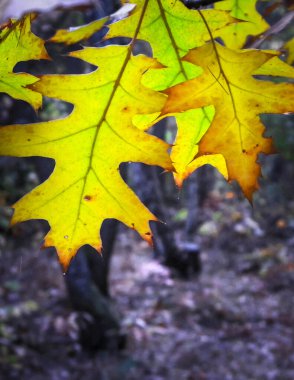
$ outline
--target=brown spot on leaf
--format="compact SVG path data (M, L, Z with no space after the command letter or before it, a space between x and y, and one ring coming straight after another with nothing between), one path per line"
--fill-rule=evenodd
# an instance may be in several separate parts
M84 198L85 201L91 201L92 197L89 195L85 195Z

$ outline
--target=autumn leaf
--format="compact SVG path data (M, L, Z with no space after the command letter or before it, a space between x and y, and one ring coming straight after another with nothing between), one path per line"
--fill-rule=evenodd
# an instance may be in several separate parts
M212 106L201 109L195 109L187 111L177 116L177 125L178 129L176 138L171 153L171 158L175 169L174 176L175 181L178 187L182 186L184 180L192 174L195 170L204 165L208 164L216 167L227 180L228 176L226 163L224 157L220 154L202 155L204 156L197 157L199 148L198 143L207 131L210 125L214 115L214 110Z
M268 51L269 54L272 54L272 58L268 60L261 66L252 73L255 75L262 76L291 78L294 79L294 72L293 67L292 67L288 64L286 62L282 61L278 55L280 55L280 53L276 51Z
M88 24L76 27L72 27L69 29L61 29L56 32L54 36L50 38L50 41L56 43L63 43L67 45L75 44L76 43L89 38L95 33L101 29L105 24L108 21L109 17L104 17L104 18L94 21Z
M265 129L258 115L265 113L280 113L293 112L294 106L294 91L293 84L287 83L275 83L254 78L253 74L258 73L258 69L278 53L252 50L234 51L213 42L190 51L183 60L203 67L204 73L196 78L175 86L167 90L168 98L162 114L173 114L206 106L213 105L215 109L215 116L210 127L201 140L197 156L221 154L225 158L228 170L229 180L237 180L247 198L251 199L253 191L257 189L260 172L260 165L256 162L259 154L264 153L268 154L273 152L272 140L263 136ZM270 71L262 73L270 75Z
M223 0L225 1L216 2L213 7L218 10L229 11L232 17L241 20L242 22L231 24L227 28L223 29L219 32L219 35L223 40L226 46L230 48L235 49L242 48L246 41L248 36L256 36L262 33L270 27L267 23L257 11L256 6L257 0Z
M34 124L8 126L0 129L0 154L22 157L33 156L42 156L54 159L56 164L53 172L47 181L40 185L14 205L15 212L11 223L15 223L30 219L47 219L51 228L45 239L44 247L55 246L62 264L66 268L77 250L86 243L101 251L101 242L99 232L102 222L109 218L115 218L137 231L146 240L150 242L152 237L148 221L156 219L140 201L122 179L119 172L119 164L132 161L161 166L167 170L173 170L167 150L170 145L138 129L132 125L132 116L138 113L151 113L160 111L165 101L165 95L153 91L144 87L141 83L142 74L151 68L162 67L154 60L143 55L131 56L131 46L109 46L102 48L89 48L71 53L72 57L79 58L99 67L97 71L81 75L54 75L42 76L33 88L44 95L74 104L74 111L64 119Z
M0 69L0 92L6 93L15 99L19 99L27 102L32 105L34 109L38 109L42 103L42 97L39 93L27 88L27 86L33 84L39 79L34 76L26 73L14 73L13 70L17 63L23 61L43 59L48 59L47 53L44 47L44 41L31 32L31 23L36 16L37 15L31 14L26 16L18 21L12 20L0 30L0 54L1 58Z
M134 8L134 5L127 3L113 14L91 22L87 24L76 27L72 27L68 29L58 29L54 36L50 38L49 42L59 43L63 43L67 45L71 45L90 38L93 34L99 31L107 22L111 22L119 20L128 16L129 12Z

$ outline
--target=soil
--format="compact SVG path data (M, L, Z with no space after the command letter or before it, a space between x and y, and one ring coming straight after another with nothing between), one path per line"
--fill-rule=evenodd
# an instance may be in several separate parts
M294 380L294 204L290 202L285 206L252 208L246 201L238 201L233 194L228 193L223 197L212 193L204 209L206 220L200 227L195 240L201 247L202 272L187 279L180 278L153 258L151 248L137 238L134 232L121 228L113 256L110 280L111 295L122 317L122 328L127 337L127 344L123 350L111 349L107 351L86 352L78 343L78 324L83 320L87 323L88 315L73 311L68 301L63 276L54 251L39 251L43 227L36 222L17 226L12 231L0 234L0 380L122 380ZM180 222L175 232L180 240L181 236Z

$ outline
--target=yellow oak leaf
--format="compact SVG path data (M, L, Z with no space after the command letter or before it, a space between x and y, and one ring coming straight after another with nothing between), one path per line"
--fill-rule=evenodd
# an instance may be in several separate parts
M270 52L268 53L273 55L273 57L271 58L256 70L253 73L254 75L271 76L281 77L294 79L294 72L293 67L292 67L288 64L280 59L278 55L282 54L278 51L267 51Z
M104 18L94 21L88 24L76 27L72 27L69 29L61 29L56 32L54 36L50 38L51 42L59 43L63 43L67 45L75 44L76 43L89 38L95 33L101 29L105 24L108 21L109 17L104 17Z
M38 93L26 87L32 84L39 80L35 76L25 73L14 73L13 70L15 66L18 62L31 60L44 59L48 59L48 56L44 46L44 41L31 32L31 23L36 16L35 14L30 14L19 20L20 21L12 20L0 30L0 54L1 58L0 67L0 92L6 93L15 99L19 99L27 102L32 105L34 109L38 109L42 103L42 96Z
M258 35L262 33L269 28L268 24L256 10L256 6L257 0L224 0L214 4L214 8L220 10L230 11L231 16L244 22L235 23L220 31L219 35L223 40L226 46L230 48L235 49L242 48L246 41L248 36L254 36Z
M162 67L154 60L143 55L131 56L131 46L110 46L102 48L88 48L71 53L72 57L79 58L99 67L96 71L81 75L43 75L33 88L44 95L74 104L73 112L64 119L34 124L6 126L0 129L0 155L24 157L31 156L44 156L55 160L55 168L49 179L25 196L14 205L15 212L11 223L15 223L31 219L47 219L51 228L45 239L44 247L55 246L62 264L65 269L76 252L81 246L88 244L101 251L101 241L99 232L102 222L109 218L115 218L134 229L146 240L150 243L152 238L149 221L157 219L141 202L121 178L119 168L120 163L133 161L160 166L167 170L172 170L172 165L167 151L169 147L165 142L134 127L132 123L132 118L134 114L160 112L167 97L141 85L142 74L151 68Z
M258 154L263 153L273 153L272 140L263 136L265 129L258 115L265 113L281 113L294 112L294 85L289 83L275 83L254 78L253 76L263 64L270 60L277 53L252 50L234 51L213 42L190 51L183 60L203 66L204 73L196 78L175 86L167 90L168 100L161 114L173 114L210 105L215 107L215 115L211 125L201 140L197 156L220 154L225 158L228 170L229 180L237 180L248 199L252 199L252 195L258 186L258 179L261 169L257 162Z

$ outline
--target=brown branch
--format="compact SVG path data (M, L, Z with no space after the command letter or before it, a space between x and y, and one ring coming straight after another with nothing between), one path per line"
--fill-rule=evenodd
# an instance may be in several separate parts
M278 33L284 29L291 23L294 18L294 11L290 11L285 14L281 19L274 24L265 32L257 39L252 43L250 43L244 48L251 48L255 49L259 47L268 37L277 33Z

